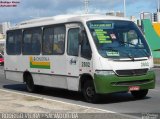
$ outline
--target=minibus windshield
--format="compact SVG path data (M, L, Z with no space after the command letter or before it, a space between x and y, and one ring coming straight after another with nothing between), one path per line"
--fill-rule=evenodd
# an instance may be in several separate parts
M91 21L87 22L87 25L89 29L97 48L97 49L101 56L105 57L106 58L132 58L149 57L151 54L148 46L144 37L138 28L134 23L130 21L114 20L98 20L96 21Z

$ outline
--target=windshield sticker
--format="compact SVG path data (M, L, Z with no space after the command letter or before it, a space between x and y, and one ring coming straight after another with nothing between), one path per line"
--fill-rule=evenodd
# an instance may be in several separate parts
M112 42L111 40L102 40L98 42L101 44L109 43L113 43Z
M112 43L111 39L110 41L110 36L107 35L107 32L102 29L95 29L95 32L97 37L99 41L99 43L103 44L108 43Z
M97 34L98 39L106 39L110 38L110 36L98 35Z
M113 51L107 51L106 54L107 52L107 56L120 56L119 52Z
M107 34L107 31L105 31L102 29L95 29L96 34Z
M113 23L91 23L90 26L91 29L113 29Z
M116 39L116 35L114 34L110 34L111 37L114 41Z

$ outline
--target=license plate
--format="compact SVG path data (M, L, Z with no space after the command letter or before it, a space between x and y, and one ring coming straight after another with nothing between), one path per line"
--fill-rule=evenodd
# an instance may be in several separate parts
M140 90L140 87L138 86L130 86L129 89L129 91L136 91Z

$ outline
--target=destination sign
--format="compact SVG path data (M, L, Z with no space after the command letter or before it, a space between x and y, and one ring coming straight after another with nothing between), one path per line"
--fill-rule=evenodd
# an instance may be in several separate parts
M113 23L91 23L90 26L91 29L113 29L113 25L114 27Z

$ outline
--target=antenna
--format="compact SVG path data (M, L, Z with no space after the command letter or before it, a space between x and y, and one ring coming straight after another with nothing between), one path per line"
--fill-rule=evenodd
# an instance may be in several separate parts
M89 12L88 8L89 4L89 0L84 0L84 10L85 14L88 14L88 10Z

